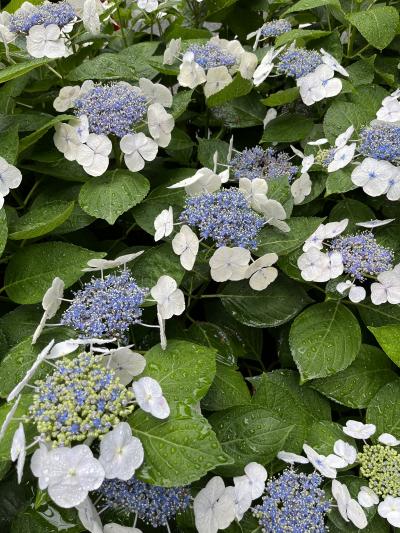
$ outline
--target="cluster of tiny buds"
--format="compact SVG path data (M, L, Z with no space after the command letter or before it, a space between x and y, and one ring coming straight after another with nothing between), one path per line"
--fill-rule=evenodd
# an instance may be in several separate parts
M393 448L379 444L374 445L364 444L363 451L358 454L358 460L360 464L360 473L369 480L369 486L375 493L383 497L389 496L396 497L400 497L400 455Z
M261 36L265 38L276 37L285 33L291 30L292 28L291 24L288 20L284 19L275 19L265 23L261 29Z
M72 359L64 358L56 363L56 368L46 379L35 382L36 390L29 411L28 419L36 424L38 431L48 442L52 442L54 446L67 446L74 442L81 442L90 437L96 438L110 430L124 418L132 412L134 395L121 384L112 369L107 369L102 363L103 356L84 352Z
M290 49L281 54L279 62L277 64L277 71L297 79L313 72L322 62L322 57L320 53L314 50L308 50L304 48L293 48L295 49Z
M221 49L217 44L211 43L207 43L203 45L195 44L190 46L187 51L193 53L195 62L206 70L220 66L233 67L236 63L236 58L231 54Z
M361 130L360 135L361 142L358 149L360 153L368 157L380 160L384 160L392 162L400 162L400 126L388 123L380 123L368 127Z

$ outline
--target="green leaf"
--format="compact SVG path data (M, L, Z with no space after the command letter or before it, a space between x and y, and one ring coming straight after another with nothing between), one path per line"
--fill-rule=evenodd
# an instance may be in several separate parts
M294 101L298 98L299 94L299 87L292 87L287 89L278 91L278 92L272 94L263 100L262 99L262 103L270 107L274 107L290 103Z
M32 396L29 394L22 394L20 401L14 416L9 425L4 437L0 442L0 460L10 460L10 450L13 436L19 425L20 421L15 419L20 418L28 413L28 409L32 401ZM0 427L4 422L7 415L13 406L8 403L3 403L0 407ZM26 438L28 442L33 438L36 432L35 428L30 424L24 424L25 433L27 433Z
M400 420L398 415L400 407L400 379L396 379L381 388L371 401L367 409L366 418L366 422L375 424L377 428L375 435L377 437L383 433L390 433L398 439L400 438Z
M367 407L371 400L382 386L391 381L396 380L396 375L392 370L390 361L381 350L373 346L363 344L356 358L351 365L344 370L332 376L315 380L311 384L311 386L330 399L348 407L359 409Z
M355 446L355 440L345 435L341 425L337 423L329 421L317 421L312 423L309 429L305 442L319 453L327 456L333 453L333 448L336 441L340 439L345 441L354 446Z
M235 363L239 357L248 357L247 351L248 349L239 333L229 327L211 323L201 322L197 322L191 326L187 332L187 337L200 344L214 348L218 352L217 361L226 364L231 365Z
M234 129L245 128L262 125L265 117L265 108L260 101L249 94L212 109L213 115L227 127Z
M1 209L0 212L0 256L1 256L5 248L7 241L8 232L7 219L5 209Z
M310 217L295 217L287 220L291 232L283 232L269 226L262 229L259 235L259 244L255 253L259 257L267 253L274 252L279 255L286 255L294 251L303 245L306 239L317 229L319 225L323 223L324 218Z
M171 417L164 421L160 421L138 409L128 420L132 428L132 433L140 439L144 448L145 456L144 464L137 472L138 477L145 481L159 486L174 487L188 484L199 479L216 466L231 463L231 458L222 449L213 430L207 420L201 416L194 414L190 417L181 416L176 418Z
M208 139L198 138L198 159L201 165L208 168L212 169L214 165L213 160L214 153L218 151L218 160L221 164L227 162L227 158L229 150L229 144L226 142L219 139Z
M325 196L328 196L332 194L345 193L358 187L353 184L351 179L351 175L352 169L347 167L348 168L338 170L334 172L328 173L326 184L326 192Z
M171 108L169 111L176 120L185 112L192 98L193 90L185 90L177 93L173 98L173 103Z
M49 233L68 219L74 208L74 202L58 201L45 204L37 208L33 208L27 213L13 223L10 229L9 238L12 240L19 240L35 238Z
M328 6L332 6L340 10L341 10L341 6L339 0L300 0L282 14L283 17L290 13L294 12L303 11L307 11L319 7Z
M315 422L322 420L330 420L330 407L328 401L307 386L299 386L299 373L289 370L277 370L272 372L264 373L251 380L256 389L253 399L253 403L261 406L273 413L276 418L293 426L290 438L287 444L289 451L300 452L308 434L311 425Z
M43 125L31 134L20 139L18 153L20 154L41 138L54 126L59 123L73 118L72 116L68 115L60 115L53 118L48 122Z
M244 96L251 92L253 84L251 80L243 79L241 75L238 72L231 83L218 92L210 96L207 100L207 104L209 107L213 107L221 105L229 101L239 97Z
M251 399L249 390L242 374L234 368L223 364L217 364L215 377L210 389L205 397L202 401L202 407L207 410L216 411L227 409L234 406L249 404Z
M208 15L214 14L227 8L236 3L239 0L206 0L206 2L205 3Z
M19 249L12 257L6 268L5 275L5 288L9 297L16 303L37 303L41 301L44 294L50 286L53 280L57 276L63 280L67 288L78 280L82 274L81 269L85 267L88 260L96 258L102 258L106 255L101 252L94 252L72 244L63 242L47 242L45 243L35 244Z
M79 201L80 205L85 212L92 216L106 220L112 226L119 216L141 202L145 198L149 191L150 185L147 179L142 175L138 173L134 173L124 169L116 169L94 178L86 182L82 187L79 196Z
M373 210L364 203L350 198L345 198L337 202L330 212L329 221L337 221L345 218L349 218L349 223L346 229L346 232L350 232L360 229L355 224L359 222L370 220L376 218Z
M18 136L19 127L17 123L12 123L8 127L0 132L1 136L0 149L0 156L4 158L9 163L12 165L15 165L17 158L19 143L19 134Z
M87 531L83 526L79 524L79 520L75 509L61 509L51 505L46 505L46 509L41 509L37 511L29 507L20 512L13 521L10 533L52 533L65 530L69 533L79 533Z
M368 328L373 334L377 340L384 351L397 366L400 367L400 325L393 324L379 327L370 327Z
M328 302L311 305L297 317L293 323L290 331L289 342L293 358L300 373L303 382L311 379L329 376L347 368L355 359L359 351L361 343L361 331L357 320L347 308L338 302Z
M5 345L1 346L0 351L1 353L5 353L9 349L28 337L28 336L32 336L41 318L43 310L36 306L23 305L3 315L0 319L0 331L4 334L6 341Z
M399 19L399 14L397 8L390 6L377 6L369 9L351 13L346 16L351 24L355 26L368 43L381 50L387 47L394 38L398 29Z
M372 83L375 75L374 64L376 56L374 54L373 56L357 61L346 67L349 74L349 80L352 84L355 87Z
M285 443L294 426L279 420L274 412L255 405L243 405L212 414L209 420L215 431L224 451L234 459L234 464L218 468L218 472L228 476L239 475L243 473L243 468L250 462L256 461L262 464L266 464L272 461L278 452L285 448Z
M375 112L373 114L367 109L352 102L334 101L325 114L323 122L324 133L330 142L334 143L336 137L345 131L348 127L353 125L357 131L363 126L368 123L374 118Z
M185 272L180 263L179 257L171 252L171 246L168 242L161 245L146 249L143 254L136 259L134 263L131 263L130 268L139 286L152 288L157 282L160 276L165 275L171 276L179 285L183 278Z
M301 286L287 278L280 276L277 280L266 289L262 291L255 291L250 288L247 281L235 282L228 282L221 292L217 295L220 297L225 308L234 318L245 325L258 328L271 327L275 327L287 322L296 316L311 300L304 291Z
M151 377L159 383L170 407L177 411L181 404L191 406L204 397L211 385L216 371L216 365L215 361L216 351L208 347L181 340L169 340L165 351L158 344L145 353L147 363L142 375Z
M5 68L0 71L0 83L4 83L8 81L24 75L32 70L37 68L49 62L49 59L45 58L39 59L34 59L20 63L14 64Z
M158 72L150 65L149 60L154 54L159 45L159 41L146 41L131 45L119 52L118 56L129 62L128 64L133 66L136 74L138 78L143 77L149 79L153 79ZM133 57L135 61L131 61Z
M313 127L313 122L311 119L301 115L295 114L283 114L270 122L267 126L262 137L261 142L294 142L306 139L310 133Z
M378 327L387 325L400 324L400 305L395 305L387 303L378 306L366 301L367 302L357 304L357 308L363 321L367 326Z
M283 34L277 37L275 44L276 47L279 47L285 44L290 43L297 40L301 40L306 42L322 38L327 36L332 33L329 31L315 30L299 29L294 29Z
M135 59L136 58L120 54L104 53L94 58L87 60L75 68L70 71L66 78L71 81L98 80L116 80L123 79L129 81L134 81L138 79L135 69Z

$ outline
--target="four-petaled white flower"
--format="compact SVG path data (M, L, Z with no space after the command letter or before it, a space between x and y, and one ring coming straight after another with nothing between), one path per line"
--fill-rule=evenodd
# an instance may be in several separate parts
M67 49L64 37L62 35L61 29L55 24L50 24L46 26L42 25L36 25L31 27L26 38L26 47L29 54L35 58L40 58L47 57L53 59L63 57L67 54Z
M172 233L173 229L173 210L171 206L167 209L165 209L154 219L154 227L156 231L155 234L154 240L158 241L165 237L167 237Z
M290 187L294 205L298 205L302 203L307 196L311 193L312 187L312 182L307 172L305 172L297 179L292 183Z
M71 161L75 161L77 157L79 148L82 144L77 131L72 125L64 123L60 123L55 125L55 133L53 137L54 143L56 147L64 156L67 160Z
M361 439L363 440L368 439L374 434L376 430L376 426L373 424L365 424L361 422L352 420L348 420L343 428L343 432L347 435L357 439Z
M158 7L158 0L137 0L137 4L139 8L149 13L155 11Z
M315 155L311 154L307 156L300 150L291 145L290 146L292 150L296 155L302 159L301 173L303 174L308 172L308 171L312 166L313 165L315 160ZM307 143L310 144L312 143Z
M145 165L145 161L150 161L154 160L158 152L158 144L152 139L146 136L142 131L138 133L125 135L120 141L120 148L124 155L124 160L127 168L133 172L137 172L143 169Z
M181 49L181 38L177 38L179 39L171 39L168 44L164 52L163 59L163 64L170 65L172 65L175 61L176 60Z
M244 79L251 80L254 73L258 64L258 60L256 55L250 52L244 52L241 56L241 58L239 67L239 71L241 75Z
M242 476L235 477L233 478L235 486L241 491L245 492L249 492L253 501L258 498L263 494L265 486L265 482L268 476L266 469L260 464L256 462L251 462L245 466L244 470L245 474Z
M148 120L148 127L150 134L160 147L167 147L171 140L171 133L175 124L173 116L167 112L161 104L157 103L153 103L148 108L147 116Z
M224 179L222 174L217 174L209 168L204 167L196 171L195 175L184 179L168 187L169 189L181 188L185 188L185 191L188 195L192 196L203 193L210 193L219 190Z
M390 270L377 275L377 282L371 283L371 300L373 304L380 305L387 302L391 304L400 304L400 263Z
M204 95L208 98L212 95L220 91L231 83L233 79L228 70L226 66L221 66L217 67L211 68L207 71L206 78L206 83L204 87Z
M400 121L400 103L398 100L398 96L391 95L383 99L381 108L376 112L377 119L387 122L396 122Z
M108 433L102 437L100 444L100 450L99 461L104 469L105 477L109 479L117 478L126 481L133 476L137 468L139 468L143 462L144 456L144 451L141 441L136 437L132 436L132 431L129 425L125 422L120 422Z
M4 203L4 197L9 193L10 189L14 189L18 187L22 180L22 175L19 169L14 166L10 164L2 157L0 157L0 209Z
M182 62L180 66L180 71L177 79L179 84L183 87L187 87L193 89L202 84L206 82L207 79L206 74L204 69L194 61L194 55L191 51L184 54Z
M112 150L112 144L108 137L104 135L98 135L93 133L89 135L85 144L80 144L77 151L76 158L77 162L81 165L88 174L92 176L100 176L108 169L109 159L108 157Z
M369 487L367 486L362 486L357 496L358 503L363 507L365 508L369 508L379 503L379 498L377 494Z
M211 276L214 281L221 282L229 280L236 281L244 279L246 277L246 273L251 257L250 251L240 247L228 247L224 246L217 249L214 253L209 262L211 269Z
M250 206L257 212L262 213L265 205L268 200L267 196L268 188L268 184L265 179L257 178L251 180L247 178L239 178L239 189L245 196Z
M140 375L143 371L146 365L146 359L140 354L133 351L128 347L120 347L105 355L103 359L103 363L107 368L111 368L122 384L126 385L130 383L134 377Z
M338 252L327 253L321 252L317 247L311 247L297 259L297 264L301 271L301 277L307 281L325 282L331 279L334 279L343 273L343 264L341 254Z
M361 187L366 194L373 197L379 196L387 192L390 179L396 175L397 171L396 167L389 162L382 160L378 160L368 157L363 160L361 164L355 167L351 175L351 179L354 184Z
M328 173L334 172L338 170L347 166L352 160L354 156L356 147L356 143L351 143L353 144L343 146L335 150L334 155L332 161L328 165L327 169Z
M334 77L334 70L329 66L325 64L321 64L311 73L296 80L300 91L300 95L304 103L309 106L314 104L314 103L326 98L335 96L340 93L342 87L342 83L340 79Z
M364 511L358 501L352 498L347 487L343 484L336 480L332 480L332 494L336 501L337 501L339 513L346 522L351 522L359 529L364 529L368 524L367 518Z
M344 218L342 221L336 222L332 222L325 224L321 224L313 234L308 238L306 240L303 246L303 251L306 252L312 248L316 248L322 250L324 243L324 239L331 239L341 234L346 228L348 224L349 220Z
M26 456L26 443L24 427L21 421L14 435L12 441L10 453L11 458L12 462L17 461L17 475L18 483L21 483Z
M195 517L195 522L198 533L216 533L220 529L226 529L234 519L236 514L234 492L234 487L225 487L223 479L218 476L214 476L207 484L194 498L193 508Z
M168 88L163 85L158 83L154 83L146 78L139 78L139 86L142 92L146 97L151 104L156 103L160 104L164 107L171 107L173 102L173 98L171 92Z
M379 503L378 508L378 513L381 517L386 519L393 527L400 527L400 497L386 496L383 502Z
M42 488L47 488L50 498L59 506L65 508L75 507L84 501L90 491L98 489L104 480L105 474L103 467L98 460L94 458L92 452L88 446L84 445L78 445L71 448L65 447L61 447L46 451L43 447L36 450L32 458L31 469L35 476L39 477L39 483Z
M80 91L80 86L66 86L61 88L58 96L54 99L53 105L54 109L59 112L64 112L74 106L75 100L79 97Z
M167 275L163 275L159 279L154 287L150 291L152 297L157 303L158 311L163 320L167 320L171 318L175 315L178 316L182 314L185 308L185 304L184 295L173 278Z
M258 86L268 77L272 70L274 66L273 61L280 53L283 50L284 46L275 50L274 48L269 49L265 55L262 59L259 66L255 70L253 77L254 85Z
M271 266L278 261L278 255L274 253L267 253L249 265L244 276L249 280L250 287L254 290L261 291L267 288L278 276L278 270Z
M353 281L349 280L344 281L346 282L341 282L337 284L336 289L340 294L348 293L349 300L355 303L358 303L362 301L366 298L366 291L363 287L355 285Z
M180 256L180 261L183 268L188 271L192 270L196 259L199 248L199 240L196 234L192 231L190 227L186 225L183 225L178 233L172 241L172 246L174 253Z
M167 401L163 395L161 387L157 381L149 377L143 377L132 384L132 389L135 395L135 398L140 408L157 418L162 419L168 418L170 411Z
M304 444L303 449L309 461L314 467L317 470L325 477L330 478L336 478L337 473L335 468L330 465L327 457L316 452L313 448L306 444Z
M347 442L340 439L334 443L334 453L338 456L345 460L348 465L355 463L357 456L357 449L353 446Z

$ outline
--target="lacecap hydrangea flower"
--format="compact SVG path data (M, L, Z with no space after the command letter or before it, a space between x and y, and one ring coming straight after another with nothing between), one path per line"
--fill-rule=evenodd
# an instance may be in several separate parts
M146 288L139 287L128 269L99 278L94 278L84 285L82 289L76 292L71 304L62 316L61 323L73 328L86 338L110 338L125 339L130 326L141 321L142 310L141 306L148 292Z
M288 32L292 29L291 23L286 19L275 19L265 23L261 28L260 33L261 37L268 38L272 37L276 37Z
M154 527L165 526L179 514L183 512L189 507L191 500L190 490L189 487L175 487L167 488L149 484L142 481L133 476L132 478L126 481L115 479L105 479L98 491L102 498L102 503L110 507L128 514L137 514L138 518Z
M142 169L147 161L151 161L156 157L159 147L165 147L169 144L175 119L164 108L172 105L172 96L169 90L160 84L154 84L149 80L141 78L138 86L133 86L126 82L97 83L87 80L81 86L63 87L54 102L55 109L63 112L72 108L77 118L67 124L61 123L57 125L54 140L56 147L70 161L77 161L89 175L99 176L107 170L112 149L112 139L118 144L124 156L125 163L128 169L135 172ZM138 127L147 126L150 138L142 131L138 132ZM114 151L114 157L118 158L119 154Z
M329 510L331 505L321 487L323 479L317 472L310 474L298 473L292 469L287 469L280 475L267 482L262 504L255 506L253 513L265 533L284 533L288 532L305 533L325 533L326 529L324 524L326 514Z
M62 445L67 446L74 442L81 442L90 437L97 437L109 431L133 410L133 393L121 385L113 369L105 367L102 363L102 355L94 355L90 353L84 352L72 359L63 359L55 363L56 369L46 378L36 382L36 390L29 411L29 419L34 422L40 434L48 441L55 445Z
M251 79L257 64L257 58L254 53L246 52L238 40L229 41L218 37L214 37L204 44L192 44L183 51L181 39L172 39L164 52L164 64L172 65L177 60L181 61L178 82L181 86L193 89L198 86L204 84L204 92L207 97L218 92L231 83L236 72L240 72L241 76L246 79Z

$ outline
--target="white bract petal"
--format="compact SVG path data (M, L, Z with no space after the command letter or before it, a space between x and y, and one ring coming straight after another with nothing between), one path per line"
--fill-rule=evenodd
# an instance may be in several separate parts
M128 134L121 138L120 145L121 150L124 154L124 160L127 168L133 172L137 172L143 169L145 165L145 161L150 161L154 160L158 152L158 144L152 139L146 136L143 132L135 134Z
M400 497L386 496L383 502L378 505L378 514L382 517L386 519L393 527L400 527Z
M203 167L196 172L194 176L187 178L169 186L170 189L181 188L185 188L186 193L191 196L203 193L214 192L220 189L222 181L222 176L217 174L210 169Z
M356 222L355 225L361 227L374 229L373 228L384 226L394 221L396 219L386 219L384 220L373 220L362 222Z
M277 458L287 463L292 465L296 463L303 464L308 464L309 460L305 457L291 452L281 451L277 453Z
M207 79L205 71L202 67L195 62L192 57L188 57L186 53L180 66L180 71L177 80L180 86L185 87L192 89L196 88L199 85L205 83Z
M390 162L386 161L377 160L368 157L352 171L351 178L352 182L356 185L362 187L363 191L369 196L376 197L386 193L389 186L388 179L396 172L396 168Z
M144 253L144 251L141 251L130 254L125 254L120 256L113 260L101 259L92 259L87 262L88 267L81 270L87 272L107 270L108 269L117 268L121 266L125 267L127 263L135 259Z
M359 529L363 529L367 527L368 523L366 515L364 511L360 505L355 499L351 499L347 505L347 515L349 520Z
M74 106L75 100L79 97L80 91L80 86L66 86L61 88L59 94L54 101L53 104L54 109L59 112L64 112Z
M184 269L189 271L192 270L196 259L199 248L199 240L196 234L192 231L190 227L186 225L183 225L178 233L172 241L172 246L174 253L180 256L180 262Z
M169 208L164 210L155 218L154 223L154 227L156 231L154 239L158 241L165 237L169 236L173 230L173 210L171 206Z
M63 123L55 124L55 133L53 137L54 143L56 147L64 156L67 160L72 161L76 160L79 148L82 144L76 131L74 127L68 124Z
M339 135L335 140L335 147L337 148L341 148L345 146L350 139L354 132L354 125L353 127L352 125L347 128L345 132Z
M334 154L333 159L329 164L327 169L328 173L334 172L338 170L347 166L352 160L354 156L356 147L356 143L351 143L353 144L343 146L335 150Z
M347 77L349 76L348 72L344 69L334 57L323 49L321 47L320 51L322 55L322 59L323 63L327 65L337 72Z
M278 260L278 256L274 253L266 254L250 264L246 271L245 277L250 280L249 284L252 289L260 291L265 289L277 278L278 274L277 269L271 266Z
M357 449L353 446L340 439L335 442L334 447L334 453L338 456L344 459L349 465L355 463L357 456Z
M132 389L135 395L135 398L140 408L145 411L160 419L164 419L168 417L170 413L170 409L166 400L162 393L162 390L158 382L152 378L148 377L143 377L132 384Z
M133 351L127 347L121 347L110 352L110 354L104 356L103 362L106 367L112 369L123 385L127 385L132 381L133 377L140 375L146 367L146 359L140 354Z
M392 304L396 304L400 303L400 265L397 265L389 271L378 274L376 283L371 283L371 300L374 305L379 305L387 302Z
M78 513L79 518L83 526L91 533L103 533L103 529L100 517L95 507L88 496L83 502L76 506Z
M171 140L171 133L174 127L175 122L173 116L167 112L162 105L158 103L149 105L147 114L148 122L148 127L150 134L160 147L167 147Z
M250 251L240 247L228 247L224 246L217 249L214 253L209 262L211 269L211 276L214 281L221 282L229 280L237 281L245 278L247 269L251 256Z
M352 420L348 420L343 428L343 432L349 436L358 439L364 439L362 440L368 439L374 434L376 430L376 426L373 424L365 424L361 422Z
M291 189L291 193L293 197L293 201L295 205L301 204L307 196L311 193L312 187L312 182L310 178L308 173L303 173L299 178L292 183L290 189Z
M383 444L389 446L399 446L400 444L400 440L388 433L383 433L378 437L378 441Z
M26 453L25 449L26 443L24 427L21 421L18 427L14 434L11 445L10 455L13 462L17 460L17 475L18 483L20 483L22 479L24 463L25 463Z
M97 0L85 0L83 6L82 20L85 30L94 35L100 34L101 28L101 24L99 14L103 10L100 8L99 10L99 3L102 4Z
M144 451L140 440L132 435L132 431L129 425L125 422L121 422L114 427L114 429L102 437L100 444L100 452L99 461L103 467L105 472L105 477L109 479L117 478L126 481L132 477L137 469L141 466L144 458Z
M22 175L19 169L14 166L9 164L3 157L0 157L0 196L3 197L9 193L10 189L14 189L18 187L22 180Z
M349 521L347 514L347 508L348 504L351 499L350 494L346 485L342 483L335 479L334 479L331 486L332 494L338 505L338 510L343 519L347 522Z
M342 81L334 77L334 71L330 66L323 64L317 67L312 73L297 79L297 85L300 91L300 95L304 103L309 106L325 98L332 97L340 93L342 86Z
M246 178L239 178L239 190L245 195L246 199L252 208L257 212L261 212L267 200L268 185L265 179L257 178L253 180Z
M178 287L176 281L170 276L165 275L160 277L155 286L150 291L152 297L157 303L159 315L165 320L171 319L174 315L178 316L182 314L185 308L184 294Z
M168 44L164 52L163 59L163 64L172 65L175 61L181 49L181 38L177 38L179 39L171 39L171 40Z
M106 533L142 533L142 531L135 527L130 527L124 526L114 523L111 523L104 525L103 532Z
M249 494L251 501L257 499L263 494L265 487L265 482L268 476L266 469L261 464L254 462L250 462L244 469L245 475L239 476L233 478L235 486L237 490L237 494Z
M151 104L156 103L160 104L164 107L172 107L173 98L171 92L168 88L161 84L157 83L153 83L152 81L145 78L139 78L139 86L143 93L147 98Z
M49 456L49 452L48 448L44 443L40 442L39 444L39 448L35 450L32 456L30 465L32 473L38 478L38 485L41 490L45 490L47 488L50 477L50 467L48 458Z
M220 66L218 67L211 68L207 71L206 78L206 83L204 87L204 93L207 98L216 93L217 93L230 84L233 80L226 66Z
M149 13L155 11L158 7L158 0L137 0L137 4L139 8Z

